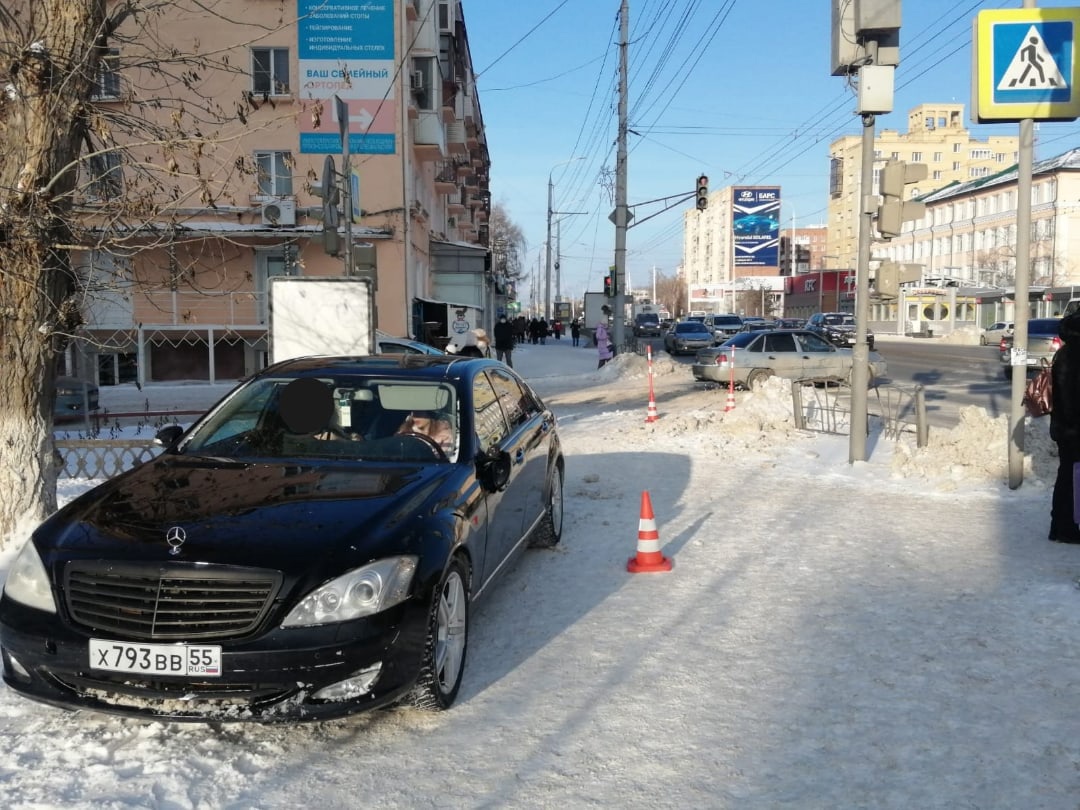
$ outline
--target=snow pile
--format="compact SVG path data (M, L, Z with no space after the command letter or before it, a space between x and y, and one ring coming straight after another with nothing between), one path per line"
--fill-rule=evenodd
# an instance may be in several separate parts
M898 441L892 464L893 473L903 477L938 478L954 482L967 481L993 481L1004 482L1008 480L1008 419L1005 415L992 419L984 408L971 406L961 409L959 425L949 430L930 431L926 448L917 448L913 441ZM1052 485L1057 469L1057 450L1048 433L1048 419L1025 418L1023 476L1025 480L1036 479Z
M646 356L629 352L625 352L617 355L596 372L599 379L623 379L630 380L647 378L648 372L648 360ZM652 359L653 373L654 377L671 375L676 373L686 375L690 372L685 365L675 363L667 352L657 352Z

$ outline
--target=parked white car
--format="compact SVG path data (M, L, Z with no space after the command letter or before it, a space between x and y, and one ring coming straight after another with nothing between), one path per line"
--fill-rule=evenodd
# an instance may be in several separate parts
M1014 324L1011 322L997 322L982 330L980 337L980 345L996 345L1004 335L1011 335L1013 332Z

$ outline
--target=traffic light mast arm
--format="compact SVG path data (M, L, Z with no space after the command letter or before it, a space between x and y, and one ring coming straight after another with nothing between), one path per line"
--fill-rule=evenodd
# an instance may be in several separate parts
M633 205L628 207L631 211L639 205L645 205L657 202L671 200L676 200L656 212L639 220L635 218L632 222L627 225L628 229L648 221L653 218L695 197L696 192L691 192L687 194L660 198Z

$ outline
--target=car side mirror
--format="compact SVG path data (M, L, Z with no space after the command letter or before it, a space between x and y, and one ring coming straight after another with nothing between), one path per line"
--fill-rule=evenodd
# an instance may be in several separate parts
M509 453L504 450L494 449L490 451L482 451L478 454L477 461L478 477L481 484L486 489L492 492L502 491L507 485L510 477L511 467L511 461Z
M183 426L175 425L169 425L158 431L153 440L153 444L163 447L167 449L175 445L184 432Z

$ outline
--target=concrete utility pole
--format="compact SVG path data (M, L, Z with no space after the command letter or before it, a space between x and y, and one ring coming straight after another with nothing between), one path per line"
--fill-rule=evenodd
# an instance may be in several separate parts
M553 172L557 168L577 160L583 160L585 156L578 156L555 164L549 172L547 203L547 225L546 258L545 291L543 318L551 319L553 312L551 306L552 264L552 227L553 215L559 214L553 210ZM571 213L582 213L580 212L567 212Z
M615 220L614 283L615 293L613 304L614 318L612 337L617 351L622 347L624 339L625 303L624 287L625 278L626 240L628 220L627 155L628 76L629 0L622 0L620 12L620 65L616 181Z
M1034 118L1019 120L1019 145L1017 171L1017 228L1014 294L1014 315L1013 346L1022 348L1026 355L1028 344L1031 210L1031 195L1034 149ZM1022 401L1027 380L1027 367L1013 365L1011 378L1008 456L1008 484L1011 490L1019 488L1023 482L1024 434L1025 409ZM1023 8L1036 8L1036 0L1024 0Z

